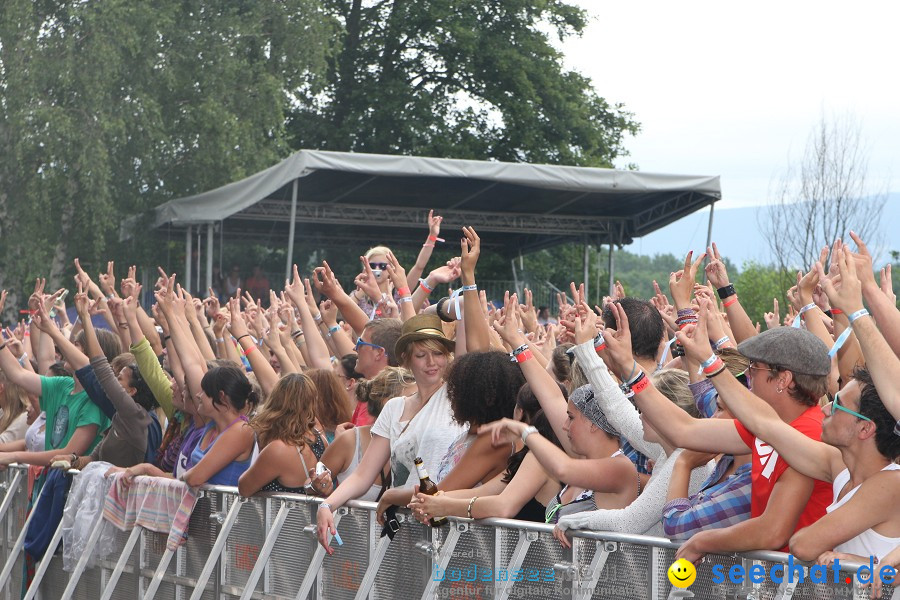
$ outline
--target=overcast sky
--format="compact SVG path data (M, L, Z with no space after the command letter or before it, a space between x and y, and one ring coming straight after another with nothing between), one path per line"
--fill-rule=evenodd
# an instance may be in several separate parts
M631 154L618 167L634 161L643 171L682 174L721 175L724 200L722 208L764 203L771 183L786 166L790 156L798 157L820 115L850 112L861 121L869 156L869 176L890 191L900 191L900 55L897 30L900 19L900 2L765 1L745 2L568 0L588 10L592 20L584 36L562 45L567 65L592 78L598 93L612 103L623 102L643 126L640 135L626 142Z

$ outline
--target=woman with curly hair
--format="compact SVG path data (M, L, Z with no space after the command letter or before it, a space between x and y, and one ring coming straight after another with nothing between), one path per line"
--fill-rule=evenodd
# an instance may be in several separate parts
M242 496L249 496L259 491L303 493L318 459L312 447L320 442L316 428L315 401L318 391L312 379L305 374L293 373L280 378L266 401L251 422L251 426L256 434L261 451L257 460L238 480L238 489Z

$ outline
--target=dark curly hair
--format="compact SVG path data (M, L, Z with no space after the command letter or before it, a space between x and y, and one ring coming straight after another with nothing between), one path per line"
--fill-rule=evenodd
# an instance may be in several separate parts
M876 428L875 435L875 443L878 452L891 461L895 461L900 454L900 437L894 433L896 421L884 405L873 382L871 375L867 369L858 366L850 376L857 381L860 387L859 413L871 419L874 423Z
M468 353L454 360L447 375L447 391L454 417L459 424L468 424L470 429L506 417L512 417L518 392L525 382L525 378L517 364L510 361L508 354L497 351Z
M631 337L633 355L637 357L656 360L659 346L664 334L665 326L658 310L650 302L631 297L627 297L616 301L624 310L628 320ZM615 318L609 305L604 308L602 315L605 326L612 329L616 328Z

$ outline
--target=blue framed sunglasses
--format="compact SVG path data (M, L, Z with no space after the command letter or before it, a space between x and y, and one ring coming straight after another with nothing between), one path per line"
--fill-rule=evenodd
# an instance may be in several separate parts
M858 418L869 422L873 422L871 419L859 413L849 409L844 406L840 403L839 396L839 392L835 393L831 402L831 409L830 416L834 416L834 409L836 408L843 411L848 413Z
M354 349L358 354L360 347L364 346L368 346L376 349L385 350L384 347L374 344L365 341L360 338L358 338L356 343Z

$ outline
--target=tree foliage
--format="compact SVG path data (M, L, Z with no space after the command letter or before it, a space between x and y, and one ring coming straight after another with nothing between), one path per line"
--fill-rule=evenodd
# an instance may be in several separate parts
M166 200L219 186L271 165L289 151L284 128L290 93L314 93L321 87L335 24L321 12L315 0L264 0L250 3L221 0L163 0L151 3L115 0L101 2L6 0L0 5L0 137L5 151L0 157L0 254L4 263L0 286L17 289L25 278L49 272L55 285L73 256L101 258L114 247L121 218L150 208Z
M290 125L295 147L348 151L413 154L430 156L612 167L615 158L624 154L623 137L639 128L620 104L612 106L594 92L589 79L563 68L560 54L552 45L546 31L551 30L560 39L579 34L587 24L584 11L559 0L431 0L423 3L410 0L325 0L324 5L342 24L341 48L330 64L328 87L311 103L299 97Z

